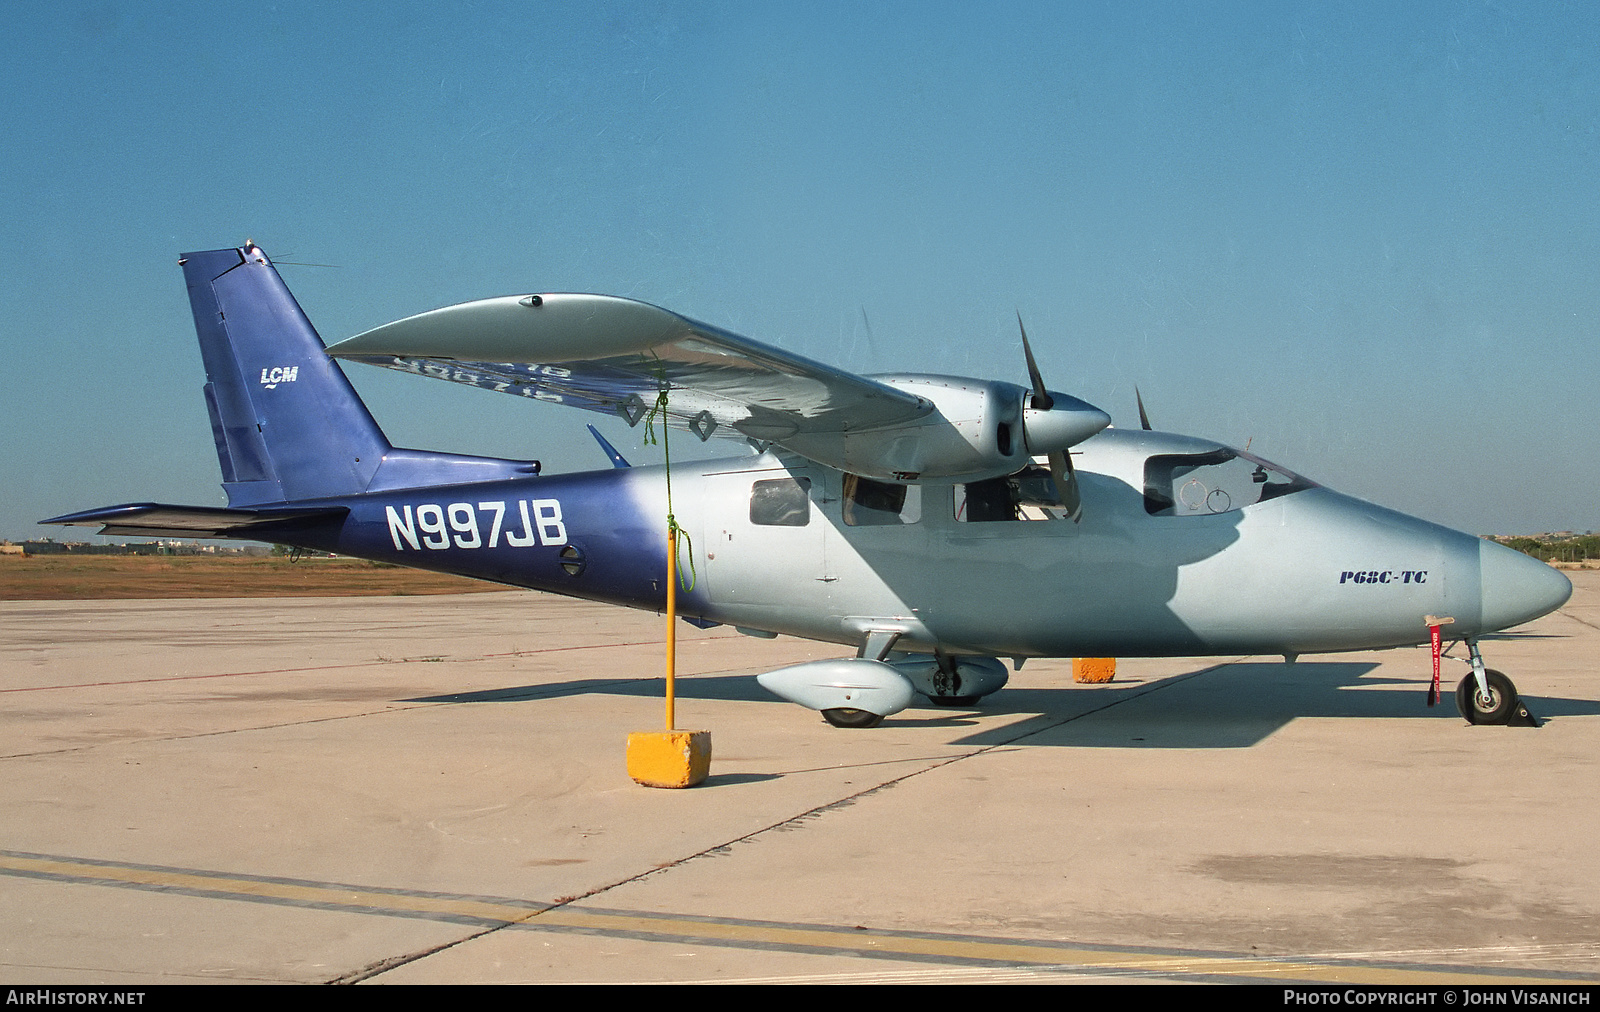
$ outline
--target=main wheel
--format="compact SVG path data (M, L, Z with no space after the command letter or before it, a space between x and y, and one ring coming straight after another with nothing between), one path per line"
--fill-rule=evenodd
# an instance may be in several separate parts
M884 719L881 715L864 710L853 708L832 708L822 710L821 714L826 721L833 726L843 728L870 728L880 723Z
M1503 673L1489 668L1486 673L1490 697L1486 700L1478 696L1476 677L1470 673L1459 684L1456 691L1456 701L1459 713L1471 724L1507 724L1518 706L1518 697L1514 684Z

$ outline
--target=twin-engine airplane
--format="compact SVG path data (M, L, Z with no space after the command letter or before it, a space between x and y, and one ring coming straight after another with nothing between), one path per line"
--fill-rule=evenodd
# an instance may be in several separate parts
M1545 615L1567 601L1572 585L1555 569L1506 548L1336 493L1261 458L1207 440L1148 430L1116 430L1100 409L1045 387L1023 333L1030 385L933 375L856 376L634 300L580 293L512 296L452 306L397 321L326 348L265 254L252 245L186 255L183 265L208 381L204 387L229 507L128 504L57 517L44 523L103 525L105 534L252 539L448 572L626 606L662 611L667 577L668 468L630 466L602 439L610 470L543 476L538 463L392 447L333 359L348 359L620 416L631 426L657 419L699 437L732 436L753 444L755 454L670 465L670 509L686 533L694 580L677 597L682 614L697 626L725 623L758 637L784 634L857 647L857 656L768 671L760 684L842 726L871 726L923 695L936 704L968 706L1007 683L1006 658L1097 656L1283 655L1388 648L1429 642L1431 616L1453 617L1444 634L1465 642L1471 667L1456 695L1470 723L1507 723L1519 705L1511 680L1483 666L1478 637Z

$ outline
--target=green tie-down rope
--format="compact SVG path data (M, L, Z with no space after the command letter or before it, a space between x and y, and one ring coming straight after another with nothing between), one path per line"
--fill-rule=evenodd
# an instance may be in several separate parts
M668 388L664 381L659 389L657 399L647 414L645 420L644 443L651 445L656 445L655 422L658 413L661 419L661 433L660 442L663 447L666 467L667 514L666 519L669 536L681 539L686 548L690 574L686 582L682 570L685 551L679 550L678 577L680 586L686 593L692 591L697 583L691 535L675 519L672 503L669 427L667 414L668 398Z

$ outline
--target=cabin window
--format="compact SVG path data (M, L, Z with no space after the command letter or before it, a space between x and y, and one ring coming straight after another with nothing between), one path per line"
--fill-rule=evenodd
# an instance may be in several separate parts
M1031 464L1022 471L1010 476L957 486L955 493L955 517L960 522L1029 521L1067 520L1067 512L1057 493L1054 480L1048 469L1035 464Z
M753 484L750 502L750 520L753 525L803 527L809 523L809 500L810 480L806 478L785 478L757 481Z
M917 485L903 485L879 482L847 473L844 477L842 515L846 524L852 526L892 526L914 524L921 519L921 487Z
M1145 508L1149 514L1161 516L1192 516L1224 513L1315 486L1313 482L1254 456L1221 447L1215 450L1196 454L1167 454L1150 456L1145 465Z

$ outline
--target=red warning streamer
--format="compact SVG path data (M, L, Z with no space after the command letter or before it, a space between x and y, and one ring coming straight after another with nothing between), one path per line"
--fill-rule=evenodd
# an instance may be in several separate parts
M1429 626L1430 631L1432 662L1432 681L1428 696L1428 706L1432 707L1438 703L1440 698L1441 654L1441 633L1439 625L1435 624Z
M1453 623L1453 618L1427 615L1424 620L1430 632L1432 663L1432 680L1427 699L1427 706L1432 707L1440 701L1441 626Z

